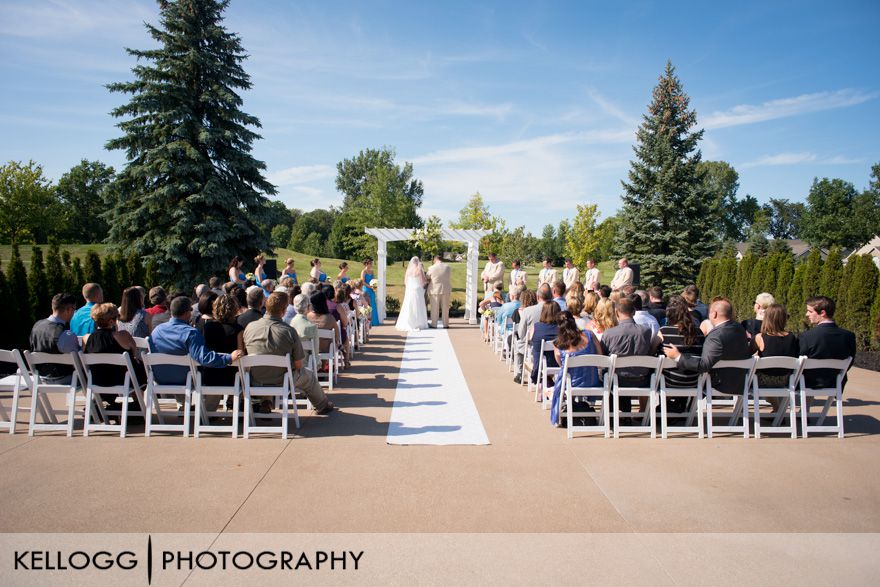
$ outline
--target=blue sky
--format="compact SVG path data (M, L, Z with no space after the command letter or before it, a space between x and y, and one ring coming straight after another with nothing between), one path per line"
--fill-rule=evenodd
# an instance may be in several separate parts
M368 2L233 0L225 25L242 36L254 89L244 94L245 110L261 119L263 139L254 146L285 204L307 210L342 203L334 188L335 164L367 147L393 146L400 161L411 161L426 190L422 214L453 220L470 195L479 190L495 214L539 234L542 225L573 217L577 203L596 202L604 217L620 206L620 180L627 176L634 134L667 58L672 60L706 132L701 147L705 159L728 160L740 173L740 194L804 200L814 177L839 177L865 187L872 164L880 162L880 35L880 2L631 2L621 8L602 2ZM0 161L35 159L54 180L84 157L122 166L122 153L104 151L103 144L118 133L108 112L125 98L107 93L103 84L128 79L134 62L122 48L152 46L142 22L157 23L158 5L148 0L16 1L0 1Z

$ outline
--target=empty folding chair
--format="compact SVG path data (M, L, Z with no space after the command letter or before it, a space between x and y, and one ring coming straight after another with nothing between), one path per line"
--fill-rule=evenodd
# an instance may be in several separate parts
M149 345L149 337L133 337L137 347L138 351L138 358L142 358L142 355L150 352Z
M749 391L756 361L754 356L747 359L719 361L713 366L712 371L722 369L742 371L743 381L742 392L734 394L724 394L714 389L712 383L711 372L706 381L706 405L707 433L709 438L713 438L713 434L717 432L727 432L742 433L744 438L749 438L749 412L748 405ZM715 409L719 404L715 400L720 398L724 401L733 399L734 403L731 412L718 414ZM716 425L713 418L717 415L727 418L727 423L723 425ZM736 425L736 422L741 417L742 425Z
M804 358L774 356L772 357L761 357L756 360L754 375L752 379L752 390L755 438L760 438L762 431L768 433L785 433L790 434L791 438L796 438L797 432L795 413L797 384L799 380ZM762 425L762 415L760 411L760 405L761 399L776 398L780 401L778 405L770 414L764 414L764 417L772 417L773 421L770 427ZM789 371L788 377L781 373L771 372L774 377L785 378L785 385L769 385L765 387L761 385L761 375L769 370L781 370ZM788 412L788 426L780 425Z
M286 439L288 435L289 399L294 389L294 380L290 363L290 354L284 356L268 355L249 355L241 357L239 362L244 388L244 414L243 435L246 440L252 432L267 433L280 431L282 438ZM279 398L281 406L281 426L273 427L255 427L256 418L278 418L280 414L252 414L251 402L253 397L264 397ZM257 386L252 383L251 369L256 367L272 367L284 370L282 384L275 386ZM293 402L293 413L296 427L299 428L300 424L296 403Z
M80 376L75 364L73 353L63 354L24 351L25 362L30 367L31 375L32 406L29 423L29 435L33 436L36 431L54 431L59 430L66 431L68 437L72 436L74 427L74 417L76 402L76 393L79 386ZM39 375L39 369L53 365L71 368L73 370L70 383L49 383ZM55 409L50 400L50 394L64 394L66 401L65 409ZM57 415L66 414L68 420L62 424L58 422ZM38 410L45 421L40 423L35 420Z
M676 361L663 357L661 357L661 370L658 386L659 390L661 437L667 439L669 432L684 432L689 433L696 432L699 438L703 438L704 434L703 418L705 409L704 403L704 391L708 374L697 374L696 383L690 387L679 387L670 385L666 375L667 371L675 370L678 365ZM669 398L681 398L685 400L686 412L668 412L668 402ZM669 415L686 419L684 426L669 426Z
M842 398L843 382L852 359L851 357L846 359L816 359L806 358L803 364L800 379L800 410L802 437L807 439L809 432L836 432L839 438L844 438L844 425L842 405ZM828 370L822 375L828 375L835 383L833 387L826 387L816 388L808 387L806 382L809 372L817 369ZM832 403L835 403L836 413L836 425L824 425L825 420L828 416ZM821 411L815 413L811 412L811 398L822 398L826 399L821 405ZM816 419L816 424L809 424L811 418Z
M146 413L150 416L145 418L145 434L148 438L154 432L181 432L184 437L188 436L190 424L190 414L192 406L192 396L195 378L195 366L188 355L175 355L164 353L148 353L143 356L147 374L146 403ZM156 370L161 367L165 372L165 382L156 381ZM174 370L174 379L182 379L183 383L168 383L168 370ZM172 403L164 399L170 397L174 399L174 410L163 410L162 405ZM166 423L166 418L179 419L179 423L172 424ZM179 402L178 398L182 399L182 413L178 412L177 406ZM158 422L153 422L152 414L155 414Z
M0 363L7 363L15 372L0 379L0 393L9 398L11 406L7 409L0 400L0 430L7 428L10 434L14 434L16 426L21 392L32 389L31 376L18 349L13 350L0 350Z
M231 438L236 438L238 434L238 422L240 406L240 395L242 390L240 369L235 375L233 386L213 386L204 384L204 372L194 367L195 377L195 385L193 391L194 417L193 432L195 438L199 438L201 432L214 432L231 433ZM206 410L204 398L213 396L220 396L226 399L226 411L222 412ZM214 424L210 422L210 417L219 418L227 418L231 421L228 425ZM230 410L230 395L232 406Z
M83 435L87 437L91 431L118 431L121 438L126 437L128 418L130 414L143 415L145 422L147 413L140 390L140 384L135 373L130 355L125 352L120 354L104 353L88 353L80 355L87 377L85 413L83 427ZM120 367L126 369L122 383L110 386L97 385L94 381L94 368L99 366ZM99 423L92 422L92 410L101 405L104 395L118 396L121 403L119 409L115 409L115 404L111 403L109 407L103 410L104 421ZM110 424L106 417L111 415L119 417L119 424ZM133 394L134 406L130 406L130 400Z
M568 357L565 361L560 375L563 379L562 396L560 401L564 404L567 423L567 435L570 440L576 432L586 432L590 433L601 432L606 439L610 436L609 410L610 402L611 384L614 374L616 355L607 356L601 355L580 355ZM601 375L601 383L599 387L573 387L569 370L579 367L595 367L605 372ZM582 419L595 419L597 424L575 424L575 418ZM584 401L575 402L576 397L592 397L593 406ZM595 398L601 398L600 412L595 410ZM560 408L559 418L563 418L563 412Z
M328 387L332 392L337 375L337 348L335 335L335 331L330 329L317 329L318 335L319 352L317 358L319 368L316 373L318 377L320 385ZM326 352L320 352L320 345L322 340L329 340L329 347ZM328 362L328 369L326 372L321 369L324 360Z
M615 368L612 389L613 401L614 437L618 439L621 432L649 432L652 439L656 437L655 412L656 407L658 382L662 368L662 357L650 356L631 356L625 357L617 356L614 364ZM641 424L635 424L621 425L620 418L623 402L631 402L631 397L643 398L647 400L645 411L623 412L624 416L635 419L641 419ZM622 369L634 369L636 368L646 370L647 385L638 386L627 383L621 385L620 378Z

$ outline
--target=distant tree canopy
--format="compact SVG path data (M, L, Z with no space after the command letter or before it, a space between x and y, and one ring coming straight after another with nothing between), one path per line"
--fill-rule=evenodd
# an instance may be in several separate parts
M57 183L56 192L61 205L66 226L65 241L80 243L98 243L104 241L108 235L109 228L105 215L108 209L106 202L112 202L116 199L108 191L115 178L114 168L99 161L83 160L62 176Z

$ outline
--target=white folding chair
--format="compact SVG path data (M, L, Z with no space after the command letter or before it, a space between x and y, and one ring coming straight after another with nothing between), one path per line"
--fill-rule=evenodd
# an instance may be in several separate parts
M145 434L148 438L154 432L181 432L184 437L188 436L189 431L195 368L189 355L175 355L164 353L148 353L143 356L147 374L146 405L146 413L150 416L145 418ZM183 383L161 383L156 380L155 373L155 367L172 368L180 371L184 381ZM160 401L160 395L165 397L170 396L174 399L174 410L163 411L162 404L169 405L168 401ZM180 418L180 423L174 424L167 424L165 418ZM182 398L182 414L178 412L178 397ZM152 416L154 412L159 423L153 423Z
M744 439L749 437L749 412L748 405L749 391L756 361L754 356L747 359L718 361L713 367L712 371L719 369L732 369L744 371L743 387L741 392L736 394L722 394L713 388L711 375L707 378L705 386L706 390L706 406L707 432L709 439L713 438L713 434L717 432L725 432L742 433ZM728 418L727 425L716 425L713 420L716 413L714 408L720 404L713 401L719 397L719 393L722 400L735 400L731 412L716 414ZM734 423L741 417L743 423L738 426Z
M0 401L0 430L7 428L10 434L15 433L21 391L32 389L31 376L18 349L12 350L0 350L0 362L7 363L14 366L16 372L0 379L0 393L10 394L11 405L8 411ZM35 404L41 408L42 404Z
M343 330L341 322L337 320L336 323L336 329L340 334L340 338L337 345L336 357L337 368L337 372L340 372L344 370L345 361L344 358L345 343L342 342L341 334Z
M247 355L239 358L239 366L244 387L244 422L243 438L248 439L252 431L262 433L280 432L283 439L287 439L288 433L288 413L289 399L294 389L294 380L290 363L290 354L284 356L268 355ZM280 417L277 413L265 414L256 414L252 413L251 399L255 396L266 396L280 399L281 409L281 424L277 427L256 427L256 418L270 419ZM271 367L284 369L282 384L278 386L257 386L252 384L250 369L255 367ZM296 428L301 427L296 402L293 402L293 412Z
M757 358L752 384L752 394L754 421L754 438L760 438L762 431L768 433L788 433L794 439L797 435L797 429L795 413L796 402L795 398L797 386L805 358L776 356ZM759 380L761 372L768 369L786 369L791 371L786 387L762 387ZM773 417L773 422L771 426L762 425L762 415L760 411L760 401L767 398L778 398L780 403L777 409L769 414L764 414L764 417ZM781 422L788 411L789 426L782 426Z
M549 379L558 375L561 370L559 367L548 366L546 354L554 351L553 340L548 341L542 341L541 352L539 356L539 367L535 395L535 402L541 402L543 410L549 409L551 398L548 397L549 383Z
M531 393L531 389L532 383L530 378L530 374L533 366L531 348L531 330L526 333L525 343L523 347L523 359L520 376L521 378L521 385L527 385L529 393Z
M852 360L852 357L845 359L816 359L806 358L803 364L800 379L800 410L802 437L807 439L809 432L836 432L839 438L844 438L843 405L842 401L843 381ZM808 371L817 369L837 370L835 388L807 388L805 379ZM832 403L835 402L836 412L836 424L829 426L824 425L825 420L828 416ZM811 413L811 398L826 398L819 413ZM816 425L809 424L810 418L816 418Z
M331 329L318 329L318 342L319 346L317 358L319 369L316 371L320 385L328 387L332 392L338 371L335 331ZM322 340L329 340L329 349L325 352L320 352L320 344ZM321 371L320 366L324 360L328 361L328 372Z
M76 394L81 375L75 364L74 353L62 354L32 352L25 350L24 355L26 364L30 366L32 399L28 433L31 437L38 431L66 431L68 437L72 436L74 427L74 417L76 402ZM56 384L44 382L38 373L40 365L62 365L74 368L70 384ZM64 394L66 398L66 409L62 410L53 408L49 398L49 394ZM64 423L58 423L57 416L66 413L68 420ZM39 424L36 420L36 415L38 410L46 421Z
M353 359L358 350L357 337L357 322L356 313L350 309L347 309L347 315L348 319L346 328L348 345L349 345L349 356Z
M562 396L560 401L566 405L565 415L567 422L567 438L572 439L575 432L586 432L590 433L601 432L606 439L610 436L609 410L611 385L614 375L616 355L607 356L601 355L581 355L567 357L560 375L563 379ZM605 371L602 377L602 384L598 387L572 387L569 370L579 367L594 367ZM575 411L576 405L574 397L601 397L601 411L589 410ZM574 418L597 419L596 425L576 425ZM559 418L564 417L560 408ZM578 402L583 405L590 406L584 402Z
M668 385L665 375L667 370L673 370L677 368L677 362L662 356L660 365L661 369L658 387L661 417L661 437L666 440L669 432L680 432L689 433L696 432L699 438L704 438L704 424L703 420L705 408L703 395L708 374L699 374L696 386L689 388L673 387ZM668 421L670 414L668 410L668 398L686 398L688 410L684 412L672 412L672 416L686 418L685 426L669 426Z
M149 337L133 337L138 350L138 357L142 358L143 354L150 353L149 341Z
M194 415L193 432L194 438L199 438L201 432L214 432L231 433L231 438L236 438L238 434L238 422L240 406L240 397L242 388L241 381L241 370L236 371L233 386L209 386L203 384L203 372L193 365L195 376L195 384L193 392ZM203 399L208 396L222 396L226 402L226 411L222 412L216 411L207 411ZM230 419L230 425L210 424L210 417ZM232 396L232 409L229 408L229 396Z
M87 380L85 413L83 427L83 434L86 438L93 431L104 431L119 432L121 438L126 437L128 418L130 414L143 415L146 423L146 412L140 391L139 382L133 368L128 351L120 354L102 353L89 353L81 354L81 359L86 371ZM111 386L100 386L94 383L92 368L96 366L113 366L126 368L123 383ZM103 410L104 421L99 423L92 422L92 409L101 403L103 394L119 395L121 402L121 407L117 410L113 404ZM119 424L109 424L105 417L111 415L119 416ZM133 410L129 405L132 394L134 394L135 406Z
M662 357L650 356L616 356L612 390L613 402L614 437L618 439L621 432L649 432L651 438L656 438L655 412L656 408L658 380L662 369ZM624 386L619 383L620 369L631 369L638 368L651 370L647 386ZM646 411L624 412L625 417L642 419L641 425L621 425L620 420L622 401L631 402L631 397L647 398Z

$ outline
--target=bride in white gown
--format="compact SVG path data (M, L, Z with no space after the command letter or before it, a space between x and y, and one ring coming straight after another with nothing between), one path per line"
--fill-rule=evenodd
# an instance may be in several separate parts
M418 257L413 257L410 262L405 275L405 293L398 319L395 326L396 330L408 332L428 328L428 322L425 299L425 288L427 281Z

